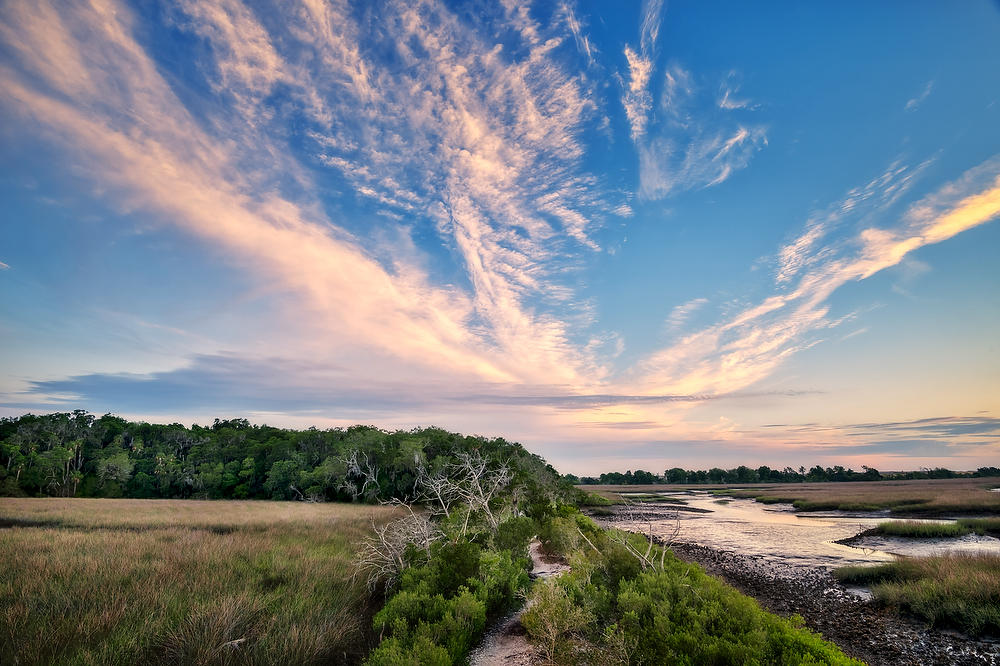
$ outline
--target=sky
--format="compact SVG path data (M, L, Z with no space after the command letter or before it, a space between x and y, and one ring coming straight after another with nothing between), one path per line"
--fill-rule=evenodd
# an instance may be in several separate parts
M1000 2L958 2L525 2L176 0L167 2L1 0L0 25L0 415L84 409L156 422L209 423L218 416L293 428L371 424L390 429L428 426L519 441L566 473L593 474L611 470L833 464L889 470L1000 465Z

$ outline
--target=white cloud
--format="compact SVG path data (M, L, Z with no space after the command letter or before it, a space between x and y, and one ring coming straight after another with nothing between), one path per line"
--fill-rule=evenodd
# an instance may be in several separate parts
M679 342L652 355L643 362L636 380L650 391L670 393L729 392L740 390L767 376L788 357L817 343L816 333L838 326L841 320L830 318L828 300L831 294L845 284L862 280L904 261L911 252L923 246L944 241L963 231L1000 217L1000 157L996 157L967 172L959 179L909 207L897 225L883 228L867 227L840 244L817 247L812 243L802 243L795 251L804 256L797 263L805 269L795 272L797 283L790 291L780 291L725 321L686 336ZM780 272L776 287L788 280Z
M668 331L674 331L678 330L686 324L692 314L708 303L708 299L704 298L695 298L683 304L674 307L668 317L666 322Z
M926 84L920 94L915 97L908 100L904 107L904 111L911 112L917 110L922 103L928 98L932 91L934 84L934 80L930 80Z

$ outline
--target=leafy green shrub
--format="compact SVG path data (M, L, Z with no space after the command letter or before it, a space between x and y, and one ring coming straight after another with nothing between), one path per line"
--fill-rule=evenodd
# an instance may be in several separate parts
M489 617L495 617L509 608L529 582L524 558L512 558L510 551L495 552L465 540L434 544L427 562L412 565L402 573L397 591L374 618L374 628L385 638L370 655L367 664L371 666L448 665L462 662L483 631Z
M430 565L433 571L435 591L448 596L456 593L459 587L467 584L468 579L477 577L479 573L480 556L482 549L478 544L460 541L455 543L445 543L437 545L435 555L432 559Z
M537 585L533 594L534 605L521 618L530 636L548 659L558 664L587 663L614 664L642 663L653 664L819 664L858 664L817 635L803 628L801 618L786 620L763 611L755 601L708 575L699 566L682 562L670 552L654 548L655 569L643 564L620 540L625 538L643 550L647 547L642 536L600 530L589 518L572 516L553 520L541 529L549 543L571 551L562 550L574 568L556 580Z
M516 556L522 556L527 553L528 545L536 530L536 523L529 517L514 517L500 523L493 538L493 546L497 551L507 550Z
M553 580L547 580L536 585L531 596L531 605L522 617L522 623L529 634L533 638L549 662L573 653L573 640L582 636L585 628L593 621L593 617L573 601L562 587Z
M750 663L803 664L807 663L856 664L831 644L825 642L817 635L795 626L789 621L762 611L755 601L705 574L700 568L674 561L664 571L644 572L634 580L624 582L617 598L617 609L625 635L635 643L638 660L644 663L697 664Z
M436 644L425 636L420 636L410 643L406 643L395 637L391 637L382 641L376 649L370 654L366 664L370 666L451 666L454 662L446 649Z
M566 556L580 545L581 540L575 519L569 518L556 517L549 520L540 527L538 535L542 545L542 549L545 554L551 556Z

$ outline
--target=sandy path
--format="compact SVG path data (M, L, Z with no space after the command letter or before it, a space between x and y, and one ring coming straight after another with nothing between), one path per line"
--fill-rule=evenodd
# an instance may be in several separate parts
M470 653L469 662L471 666L532 666L541 663L535 651L527 639L525 630L521 623L521 617L531 604L527 604L520 609L505 618L489 630L478 647ZM568 565L551 561L542 554L540 548L541 544L537 541L532 541L529 547L533 568L531 573L533 577L542 579L557 576L569 570Z

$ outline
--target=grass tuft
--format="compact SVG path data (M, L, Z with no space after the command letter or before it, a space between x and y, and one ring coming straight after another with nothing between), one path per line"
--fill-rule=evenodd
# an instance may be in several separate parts
M1000 633L1000 555L957 553L923 558L904 558L893 562L870 567L857 566L838 569L834 575L843 583L871 586L875 601L887 605L896 606L928 621L932 624L956 628L974 636Z
M944 538L964 536L971 533L972 529L959 523L932 523L908 520L906 521L890 521L881 523L875 527L873 533L888 536L915 538Z

